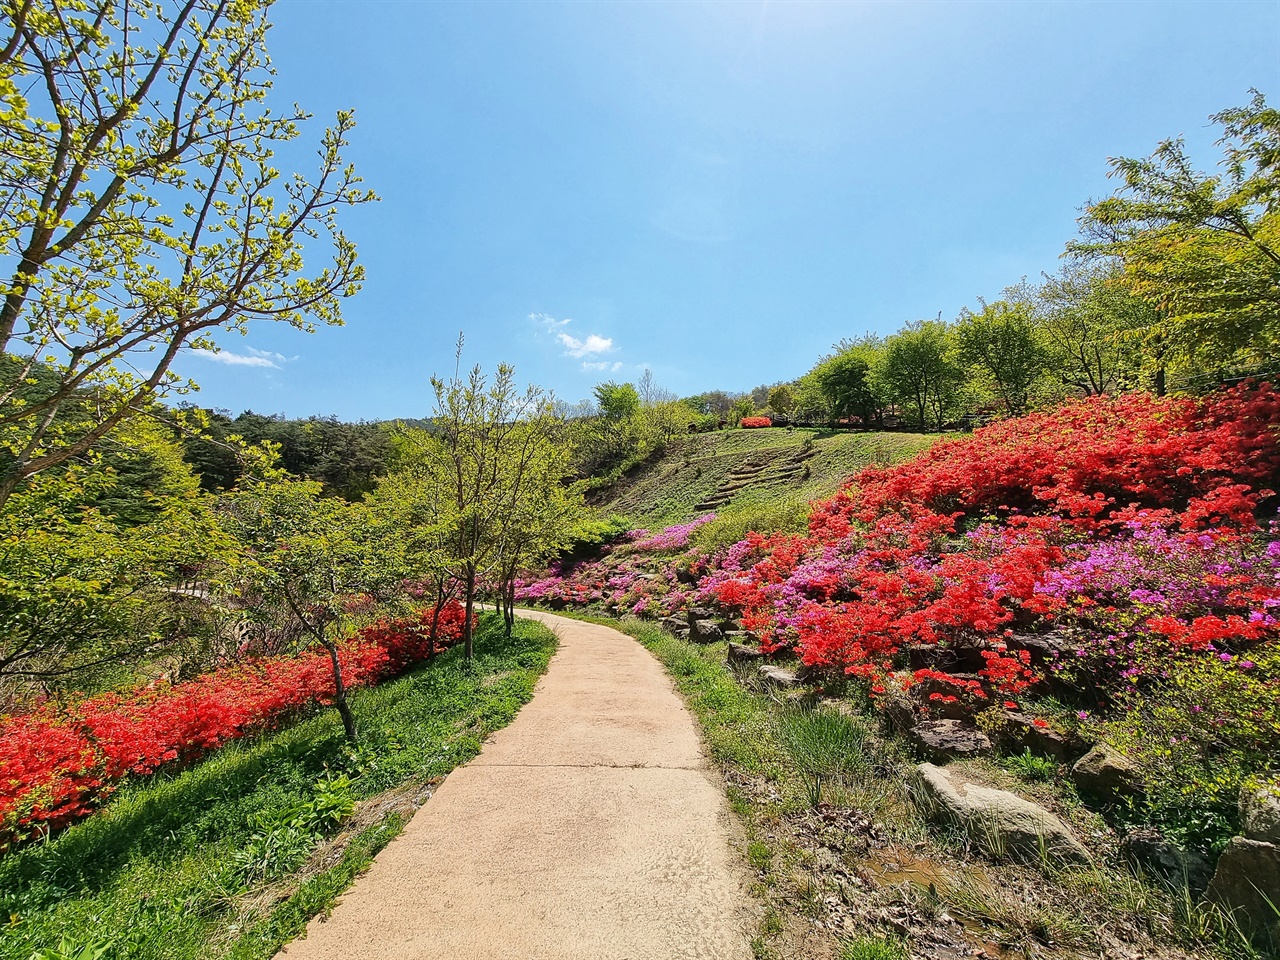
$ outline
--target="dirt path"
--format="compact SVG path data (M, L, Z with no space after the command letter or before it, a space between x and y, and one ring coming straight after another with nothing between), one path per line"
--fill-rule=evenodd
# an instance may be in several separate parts
M608 628L541 613L525 613L552 626L562 643L531 701L510 726L498 732L476 759L452 774L339 903L328 921L312 920L306 936L278 954L289 960L446 960L675 960L679 958L746 960L748 918L739 865L731 849L729 813L720 786L704 759L694 722L660 665L634 640Z

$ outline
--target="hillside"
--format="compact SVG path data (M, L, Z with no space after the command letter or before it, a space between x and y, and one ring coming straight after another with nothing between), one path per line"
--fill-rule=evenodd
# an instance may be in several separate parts
M832 495L850 477L868 465L897 463L934 444L939 436L901 433L851 433L809 428L729 430L690 436L671 445L663 456L595 494L594 503L602 509L650 526L680 522L711 510L722 511L784 501L799 503Z

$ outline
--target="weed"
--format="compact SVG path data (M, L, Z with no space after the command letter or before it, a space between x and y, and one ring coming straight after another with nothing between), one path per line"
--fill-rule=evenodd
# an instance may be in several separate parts
M1057 764L1053 760L1033 754L1027 747L1022 754L1007 757L1004 761L1006 768L1025 781L1034 782L1044 782L1051 781L1057 773Z
M862 937L841 945L840 960L908 960L909 954L906 947L898 940L874 937Z
M762 872L768 872L772 858L772 851L768 845L754 840L747 846L747 860L753 868Z
M817 807L821 801L823 781L866 771L870 767L866 749L872 733L865 722L829 709L806 710L801 708L792 708L783 713L779 721L779 733L797 767L804 777L807 798L811 807Z

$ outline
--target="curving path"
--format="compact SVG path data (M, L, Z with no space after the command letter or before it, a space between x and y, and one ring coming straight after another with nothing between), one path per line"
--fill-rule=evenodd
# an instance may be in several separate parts
M659 663L633 639L609 628L537 612L521 612L552 627L562 642L532 700L469 764L454 771L325 920L312 920L305 938L289 945L277 956L291 960L624 960L748 960L747 919L739 865L731 850L729 814L721 788L706 762L695 725Z

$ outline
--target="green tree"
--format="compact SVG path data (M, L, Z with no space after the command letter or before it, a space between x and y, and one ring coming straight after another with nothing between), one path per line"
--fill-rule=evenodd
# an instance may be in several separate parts
M518 510L539 475L538 466L545 456L544 446L562 423L553 413L553 400L535 385L519 391L512 366L500 364L491 382L477 365L464 377L458 372L448 381L434 376L431 381L437 403L431 431L420 439L420 468L439 492L444 561L459 585L466 611L463 638L467 659L473 656L474 605L479 579L492 570L502 546L508 515ZM460 361L462 342L459 338L458 353Z
M251 606L263 611L272 605L282 605L297 620L307 641L319 644L329 656L334 684L334 705L340 715L347 739L355 742L358 733L349 702L337 646L346 632L347 610L353 598L366 595L383 600L400 581L401 567L396 561L398 536L377 526L366 505L321 496L321 483L292 478L278 470L262 478L251 477L228 498L229 525L247 552L247 560L239 572L240 590Z
M267 0L4 0L10 33L0 49L0 268L8 273L0 306L0 353L17 360L0 386L0 507L27 478L90 450L124 420L170 389L184 389L169 368L184 347L217 350L209 335L217 329L245 331L250 320L275 320L309 331L315 323L341 323L340 300L357 292L362 276L353 245L337 227L340 208L373 199L341 156L354 118L344 111L321 139L319 171L312 177L283 175L273 164L275 148L296 138L306 114L296 110L276 115L263 106L272 75L266 44ZM331 263L308 273L302 254L316 252L322 237L332 241ZM79 417L69 420L60 414L87 395ZM34 385L32 374L40 366L56 372Z
M840 419L858 417L865 427L879 420L881 406L872 371L882 347L877 338L870 337L856 341L846 340L836 344L834 353L820 361L810 373L825 400L829 417L833 422Z
M1009 416L1018 416L1027 410L1032 388L1045 369L1046 355L1038 340L1037 332L1028 308L1022 304L1001 300L989 304L980 299L981 310L976 314L964 308L953 328L960 359L977 369L984 378L988 379Z
M780 384L768 392L767 399L767 406L783 418L788 417L796 406L796 397L795 392L789 384Z
M640 409L641 400L636 388L630 383L618 384L612 380L598 384L594 389L594 394L599 407L601 417L612 422L621 423L634 416Z
M1159 357L1145 342L1160 335L1155 308L1137 294L1124 282L1121 265L1112 260L1071 258L1053 275L1046 275L1038 287L1024 283L1005 291L1006 299L1020 303L1033 317L1049 375L1065 388L1091 397L1135 385L1147 372L1155 379Z
M939 431L943 428L946 415L953 409L962 378L962 372L952 358L953 347L951 333L944 321L911 321L898 333L887 339L885 349L875 371L875 379L893 401L913 410L918 428L926 431L930 414Z
M1069 246L1073 252L1119 258L1130 287L1158 309L1158 347L1175 365L1265 363L1280 350L1280 112L1267 106L1264 96L1255 90L1250 105L1222 111L1211 118L1224 131L1217 143L1223 148L1222 173L1209 174L1196 170L1180 137L1163 141L1149 158L1115 158L1110 173L1124 182L1113 197L1088 204L1081 222L1086 238Z
M82 689L100 686L102 681L129 680L142 661L170 660L199 639L216 613L207 603L209 589L235 555L234 544L224 533L210 504L164 430L147 418L134 418L120 425L106 454L91 453L62 468L39 473L13 495L0 515L0 702L34 688L48 691L73 684Z

